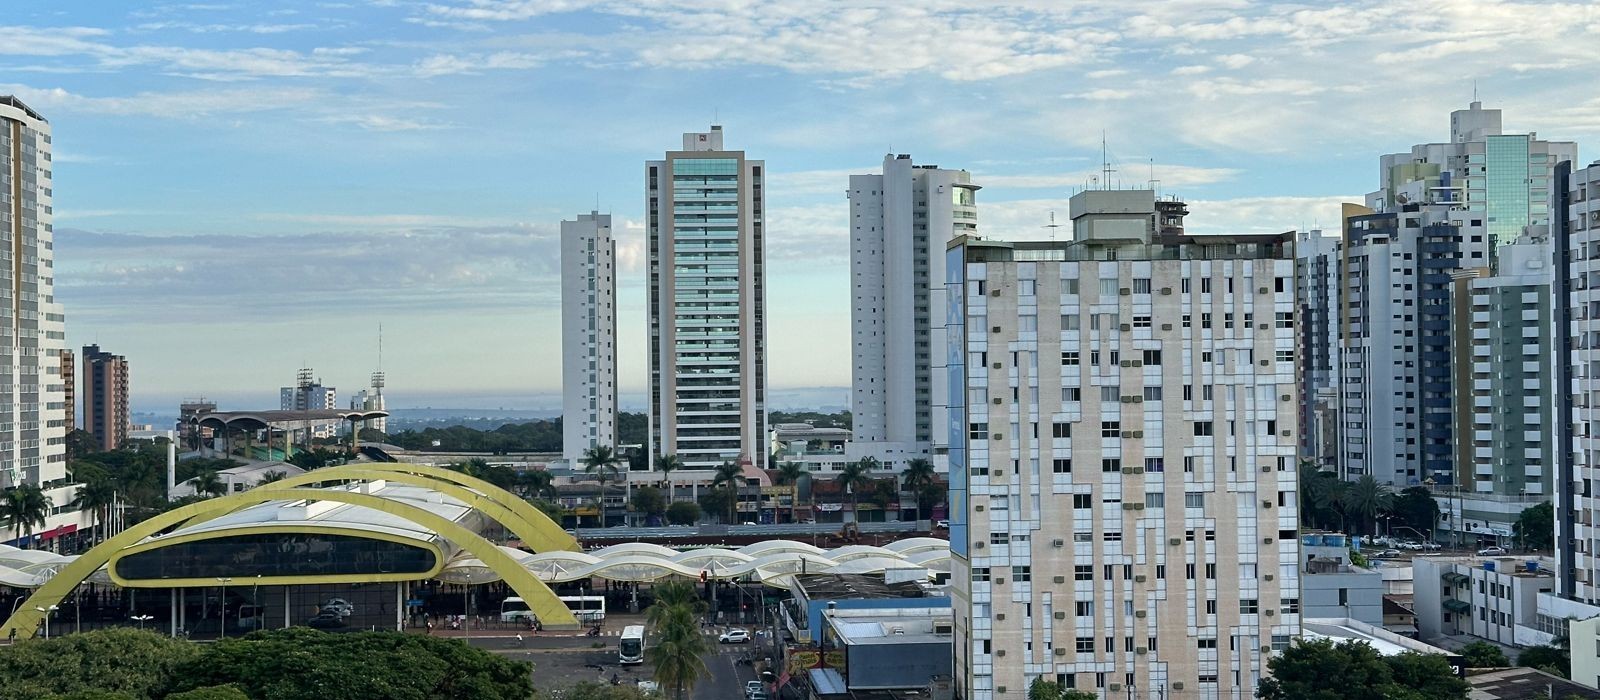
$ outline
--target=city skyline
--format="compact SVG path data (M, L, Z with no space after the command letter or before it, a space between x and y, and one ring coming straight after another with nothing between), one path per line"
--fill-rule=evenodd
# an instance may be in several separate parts
M1181 29L1170 2L1133 3L1111 11L1069 4L999 3L982 13L937 4L928 9L861 8L849 13L808 12L786 2L720 7L748 53L704 42L692 3L659 3L636 11L616 2L569 3L544 13L539 3L477 2L224 5L18 5L3 29L4 86L50 120L56 136L56 221L69 348L100 341L139 365L134 408L168 405L188 395L254 395L265 406L284 375L309 363L336 385L357 387L376 364L376 325L385 323L391 406L440 405L453 396L559 397L557 232L561 218L595 207L619 221L619 376L624 403L646 387L642 202L637 164L680 133L719 121L771 164L770 335L773 391L850 385L847 176L871 173L885 152L911 153L919 162L969 170L984 188L979 231L1001 239L1045 238L1049 211L1065 217L1067 196L1099 172L1102 136L1124 186L1141 186L1151 173L1191 204L1193 233L1257 233L1336 224L1338 204L1374 187L1372 156L1436 138L1438 115L1478 97L1509 114L1507 128L1586 142L1600 132L1600 102L1571 102L1561 86L1595 60L1569 48L1600 28L1581 6L1452 4L1425 18L1389 7L1307 9L1215 3L1184 4ZM529 347L536 357L505 374L480 371L500 346ZM1461 80L1420 98L1406 76L1446 67ZM1361 77L1319 80L1310 68L1333 60ZM1520 62L1500 67L1496 51L1516 51ZM879 28L870 42L856 34L868 22ZM963 53L959 65L931 47Z

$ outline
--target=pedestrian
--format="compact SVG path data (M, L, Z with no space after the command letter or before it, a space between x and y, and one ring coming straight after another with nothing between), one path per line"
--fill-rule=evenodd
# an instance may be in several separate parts
M429 636L433 633L434 625L431 616L426 622L426 632Z
M17 631L14 627L8 631L8 643L14 645L16 640L17 635Z

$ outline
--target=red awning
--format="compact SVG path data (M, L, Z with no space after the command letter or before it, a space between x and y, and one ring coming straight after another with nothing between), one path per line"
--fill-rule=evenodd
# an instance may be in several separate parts
M50 540L73 533L77 530L77 524L69 524L38 533L36 536L39 540Z

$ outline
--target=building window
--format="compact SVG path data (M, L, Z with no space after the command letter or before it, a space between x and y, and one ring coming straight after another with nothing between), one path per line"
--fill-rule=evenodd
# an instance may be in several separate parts
M1117 472L1121 470L1120 458L1107 458L1102 460L1102 470L1104 473Z
M1031 582L1031 566L1012 566L1012 576L1014 582Z
M1116 297L1118 294L1118 280L1113 278L1103 278L1099 280L1100 288L1100 297Z
M978 567L972 569L972 580L975 582L990 582L990 569L987 567Z
M1162 365L1162 350L1144 350L1142 354L1142 360L1144 365Z
M1147 457L1144 461L1144 467L1147 472L1164 472L1164 459L1160 457Z
M1133 278L1132 288L1133 294L1150 294L1152 289L1151 280L1148 278Z
M1080 316L1076 314L1065 314L1061 316L1061 329L1066 330L1075 331L1080 330Z
M1101 426L1101 433L1103 438L1116 438L1120 436L1120 421L1102 421ZM1103 390L1108 387L1102 387Z
M1062 403L1075 403L1081 401L1081 389L1078 387L1062 387Z
M1294 314L1291 312L1278 312L1276 315L1276 328L1293 328L1294 324Z
M1242 599L1240 603L1240 610L1241 614L1258 614L1258 603L1257 599Z
M1021 296L1034 296L1036 287L1035 284L1035 280L1029 279L1019 280L1018 286L1019 294Z
M1078 637L1076 640L1076 652L1091 654L1094 652L1094 639L1091 637Z
M1073 507L1076 509L1088 509L1092 508L1092 494L1074 494L1073 499Z
M983 440L988 438L988 423L972 423L969 427L969 439L976 440Z
M1074 570L1074 580L1081 581L1089 581L1093 580L1093 569L1092 565L1075 565Z
M1061 366L1079 366L1079 351L1063 351L1061 354Z
M1204 508L1205 504L1204 493L1185 493L1185 506L1188 508Z
M1164 508L1164 493L1157 492L1155 493L1145 493L1145 505L1147 509L1160 508Z
M1197 421L1193 423L1193 434L1196 436L1213 436L1213 424L1209 421Z
M1099 386L1100 394L1100 401L1103 403L1120 403L1120 387L1116 386Z
M1133 316L1132 328L1142 328L1149 329L1152 325L1151 316L1147 315L1139 315L1137 314Z
M1070 438L1071 423L1052 423L1052 434L1054 438Z
M1053 459L1053 473L1060 474L1067 474L1071 473L1071 459L1058 459Z

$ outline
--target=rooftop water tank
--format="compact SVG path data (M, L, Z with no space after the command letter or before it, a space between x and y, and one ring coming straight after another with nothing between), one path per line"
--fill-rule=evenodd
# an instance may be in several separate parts
M1492 572L1496 570L1496 563L1492 561L1484 561L1483 566L1484 570L1487 571Z

